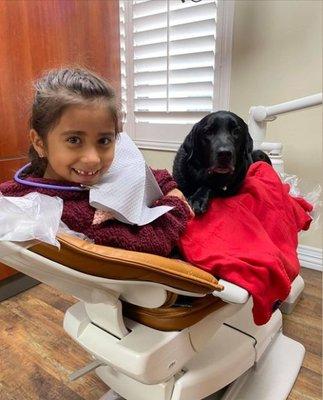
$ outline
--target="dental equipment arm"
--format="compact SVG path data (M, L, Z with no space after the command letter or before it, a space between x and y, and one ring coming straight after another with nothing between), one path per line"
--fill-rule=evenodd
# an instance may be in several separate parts
M271 121L275 119L277 115L289 112L316 106L322 104L322 93L317 94L301 98L271 106L254 106L250 108L249 113L249 122L248 124L250 133L254 141L254 148L258 150L264 141L266 133L266 127L267 121Z

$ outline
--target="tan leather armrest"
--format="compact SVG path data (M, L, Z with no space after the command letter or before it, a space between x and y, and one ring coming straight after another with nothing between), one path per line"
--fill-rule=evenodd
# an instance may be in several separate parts
M167 258L146 253L136 252L94 244L66 234L61 234L58 238L61 245L61 249L42 243L31 247L30 250L54 261L78 271L92 275L110 279L123 280L134 280L154 282L164 284L171 287L182 290L200 294L206 294L211 293L215 290L220 291L224 288L212 275L190 264L180 260Z

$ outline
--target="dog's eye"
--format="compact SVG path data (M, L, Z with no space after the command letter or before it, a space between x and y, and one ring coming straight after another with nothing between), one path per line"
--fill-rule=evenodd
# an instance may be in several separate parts
M234 128L232 131L232 134L234 138L238 138L240 134L240 130L241 132L240 128L236 127L238 128Z

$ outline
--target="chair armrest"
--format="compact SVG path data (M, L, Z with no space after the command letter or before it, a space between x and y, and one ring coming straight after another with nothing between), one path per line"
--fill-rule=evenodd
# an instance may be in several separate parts
M242 304L246 303L249 298L249 294L248 291L230 282L221 279L217 282L222 285L224 289L221 292L217 291L213 292L214 296L219 298L226 302L231 303Z

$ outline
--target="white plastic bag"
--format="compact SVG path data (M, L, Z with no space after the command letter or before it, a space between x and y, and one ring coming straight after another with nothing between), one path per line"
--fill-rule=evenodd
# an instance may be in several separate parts
M70 235L86 241L89 242L94 243L94 241L82 233L71 230L61 219L58 230L58 234L62 233L63 234L68 234Z
M291 196L296 197L302 197L313 206L313 210L309 213L312 219L311 227L310 230L312 231L319 228L319 224L322 205L321 195L322 189L319 184L315 186L311 192L306 193L302 186L302 182L300 178L295 175L290 175L285 173L281 173L280 176L283 182L289 184L290 188L289 192ZM303 235L307 232L303 231L302 230L301 235Z
M311 218L312 216L311 231L319 229L320 225L320 223L322 204L321 195L322 189L320 185L316 185L312 191L303 196L305 200L309 202L313 207L313 209L310 213Z
M56 235L59 227L63 209L63 200L57 197L53 197L34 192L21 197L13 197L3 196L0 192L0 241L18 241L39 240L59 247L59 243L56 239Z

